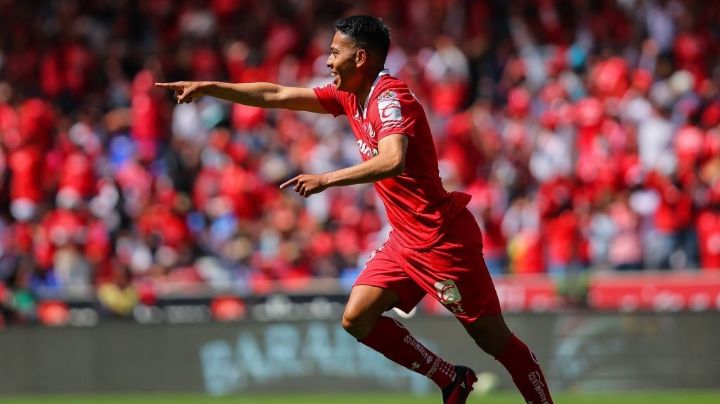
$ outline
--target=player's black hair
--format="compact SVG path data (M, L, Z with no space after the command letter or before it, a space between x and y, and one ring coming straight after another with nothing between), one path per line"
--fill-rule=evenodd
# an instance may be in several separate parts
M335 25L336 30L344 35L353 39L358 47L371 51L375 51L384 63L389 50L390 44L390 36L389 29L382 19L366 15L357 15L338 20Z

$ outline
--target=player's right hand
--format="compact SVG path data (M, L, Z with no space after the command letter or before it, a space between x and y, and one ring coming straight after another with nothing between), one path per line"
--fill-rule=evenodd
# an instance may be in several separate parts
M202 91L203 83L194 81L178 81L180 82L162 83L155 83L156 87L174 90L176 99L178 104L185 103L189 103L203 96L204 95Z

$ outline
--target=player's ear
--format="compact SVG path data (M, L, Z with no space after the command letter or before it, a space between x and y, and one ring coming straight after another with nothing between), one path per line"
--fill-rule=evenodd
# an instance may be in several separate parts
M355 55L356 61L356 65L357 67L361 67L363 65L368 63L367 59L368 55L367 51L365 49L359 48L356 52L356 57Z

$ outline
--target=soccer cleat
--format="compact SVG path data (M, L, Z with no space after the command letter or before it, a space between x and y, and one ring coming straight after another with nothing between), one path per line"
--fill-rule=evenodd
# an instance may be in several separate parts
M448 386L442 389L443 399L444 404L465 404L468 396L473 389L473 385L478 380L474 371L468 367L462 366L455 366L456 375L452 383Z

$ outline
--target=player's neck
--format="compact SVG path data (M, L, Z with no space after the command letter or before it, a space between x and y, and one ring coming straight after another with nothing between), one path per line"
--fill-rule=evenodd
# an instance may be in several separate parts
M364 106L366 105L371 92L379 76L383 69L381 69L365 76L362 82L357 91L354 92L357 98L359 103Z
M368 84L362 86L355 94L358 100L359 104L363 106L366 105L366 102L372 88L373 81Z

